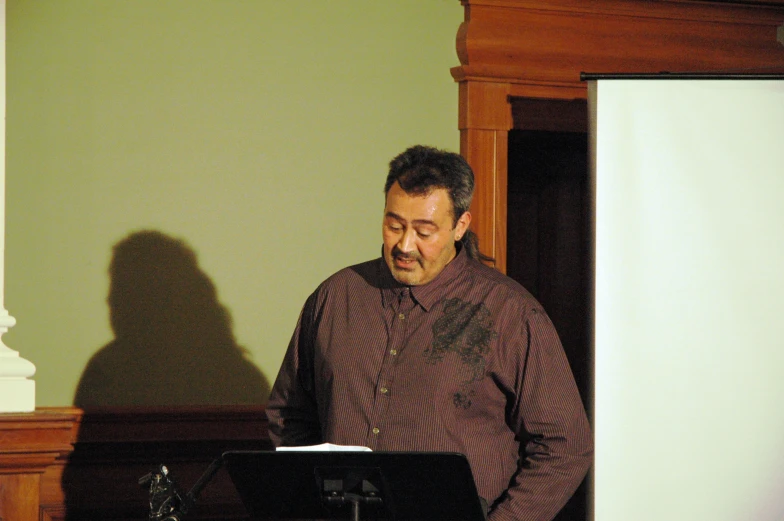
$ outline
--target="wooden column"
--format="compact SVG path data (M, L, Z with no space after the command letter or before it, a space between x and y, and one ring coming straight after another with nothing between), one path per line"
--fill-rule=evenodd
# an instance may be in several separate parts
M66 457L72 450L73 427L76 419L76 415L50 412L34 412L15 414L0 414L0 521L39 521L44 518L40 512L40 493L41 475L59 459Z
M465 80L459 83L459 125L461 140L460 151L474 170L476 184L473 202L471 208L473 219L471 227L479 238L481 251L495 259L495 267L504 272L506 268L506 248L498 245L506 245L507 148L508 132L512 127L511 107L508 99L509 85L505 83L477 82Z

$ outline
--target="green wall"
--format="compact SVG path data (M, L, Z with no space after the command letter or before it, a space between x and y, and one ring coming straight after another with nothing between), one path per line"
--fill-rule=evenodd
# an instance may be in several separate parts
M127 352L101 378L117 382L141 379L167 404L169 385L208 380L216 342L247 348L247 358L272 382L304 300L320 281L337 269L379 255L382 187L388 161L409 145L420 143L458 150L457 87L448 70L458 64L454 39L464 11L458 0L325 1L235 0L9 0L7 6L6 308L18 321L2 340L37 366L37 406L70 406L83 371L94 353L116 339L110 320L108 269L115 247L128 246L133 233L144 230L149 241L124 261L122 302L127 321L135 323L122 343ZM128 405L146 400L127 394ZM197 393L179 400L201 402ZM238 401L230 396L216 398L220 403ZM146 366L122 369L143 359Z

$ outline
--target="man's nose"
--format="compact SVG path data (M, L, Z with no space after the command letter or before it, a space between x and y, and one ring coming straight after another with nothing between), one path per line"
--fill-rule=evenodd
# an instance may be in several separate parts
M415 231L411 229L407 229L402 235L397 245L400 250L405 253L412 252L415 248Z

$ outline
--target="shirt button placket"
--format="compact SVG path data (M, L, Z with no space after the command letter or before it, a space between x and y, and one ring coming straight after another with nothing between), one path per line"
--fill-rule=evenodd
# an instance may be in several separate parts
M380 429L383 425L386 414L391 403L391 384L394 379L394 374L398 356L405 342L408 316L413 306L410 295L407 294L398 301L398 306L394 307L394 313L386 320L391 320L387 351L388 355L384 361L382 370L377 381L377 399L373 416L370 421L371 428L368 439L368 445L375 450L379 439Z

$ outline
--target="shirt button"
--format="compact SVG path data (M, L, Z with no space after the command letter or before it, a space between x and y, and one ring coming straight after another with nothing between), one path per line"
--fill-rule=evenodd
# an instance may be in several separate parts
M389 392L388 388L384 387L383 387L379 389L382 394L387 394Z
M379 428L375 427L372 429L372 433L375 435L378 435L380 431Z
M402 313L401 312L398 316L400 320L405 320L405 315Z
M396 349L392 349L391 348L390 353L392 356L396 356L398 353Z

